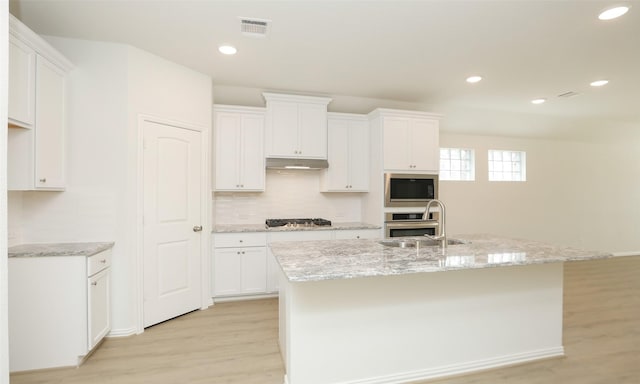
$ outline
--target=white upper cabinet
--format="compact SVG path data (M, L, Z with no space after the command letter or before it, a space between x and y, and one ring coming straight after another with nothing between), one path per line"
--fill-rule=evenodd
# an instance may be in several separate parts
M35 92L36 54L34 50L11 34L9 41L9 82L8 121L10 126L28 128L33 128L35 121Z
M66 120L66 74L74 67L68 60L36 34L15 18L10 15L9 84L9 105L7 162L8 190L65 190L65 142Z
M363 115L336 113L329 113L328 124L328 154L329 168L322 171L321 190L325 192L367 192L369 188L369 126L367 118Z
M215 149L215 173L214 190L219 191L264 191L265 187L264 133L264 109L257 108L216 105L214 109Z
M266 93L262 93L266 101L267 114L266 119L266 132L265 141L266 157L285 158L327 159L327 106L331 99L321 97L301 96Z
M65 73L45 58L39 56L37 60L36 83L36 104L37 108L35 136L35 188L64 189L65 185Z
M420 172L439 173L439 115L417 112L378 109L374 115L379 119L382 127L383 140L384 171Z

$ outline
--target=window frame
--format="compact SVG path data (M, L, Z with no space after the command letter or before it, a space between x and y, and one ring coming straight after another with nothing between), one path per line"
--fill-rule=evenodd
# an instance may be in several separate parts
M490 149L487 152L487 176L489 182L527 182L526 171L526 151L520 150ZM494 159L498 153L500 158L499 160ZM496 179L495 175L502 175ZM508 157L506 161L504 157ZM518 175L518 177L513 176Z
M476 162L475 149L471 148L449 147L441 147L439 150L439 181L476 181L476 174L475 170L476 166ZM458 172L461 175L468 175L468 178L452 178L451 175L453 167L452 166L454 161L458 161L458 169L453 171ZM448 170L443 170L442 166L443 162L443 155L442 157L443 150L449 151L449 157L444 161L449 161L450 166ZM459 159L452 159L451 154L452 150L462 151ZM463 151L468 152L468 169L464 168L465 163L462 154ZM443 175L447 175L448 172L448 177Z

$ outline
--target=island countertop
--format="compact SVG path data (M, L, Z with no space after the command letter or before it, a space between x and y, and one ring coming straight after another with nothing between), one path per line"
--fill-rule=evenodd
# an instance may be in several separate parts
M292 282L305 282L379 276L385 276L447 271L451 270L487 268L584 260L614 257L609 253L558 246L534 241L507 238L483 234L453 236L452 238L464 240L463 244L450 245L444 249L435 246L415 248L404 248L381 245L379 240L345 240L286 242L275 242L270 244L271 250L288 280Z

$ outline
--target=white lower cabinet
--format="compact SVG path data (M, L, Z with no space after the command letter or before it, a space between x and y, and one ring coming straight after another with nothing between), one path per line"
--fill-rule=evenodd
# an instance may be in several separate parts
M89 349L94 348L109 332L111 328L110 297L110 267L103 270L88 278L88 345Z
M214 234L213 239L214 248L213 253L213 288L212 297L219 297L264 294L267 290L267 260L266 233L235 233L231 234Z
M229 233L217 233L213 235L212 294L215 300L229 300L260 296L272 296L279 292L279 276L280 267L267 244L274 242L291 241L304 241L346 239L371 239L380 238L382 229L355 229L351 230L286 231L279 232Z
M78 366L110 330L110 279L111 249L89 256L79 256L10 257L8 261L9 289L9 359L11 372L73 366Z

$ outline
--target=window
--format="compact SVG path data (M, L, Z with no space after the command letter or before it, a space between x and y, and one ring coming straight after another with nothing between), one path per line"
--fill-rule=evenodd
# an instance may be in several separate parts
M526 181L526 153L521 151L497 150L489 150L488 157L489 181Z
M471 149L449 148L440 148L440 169L439 180L458 180L471 181L475 180L475 172L474 151Z

